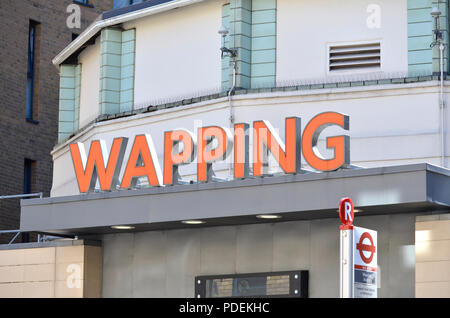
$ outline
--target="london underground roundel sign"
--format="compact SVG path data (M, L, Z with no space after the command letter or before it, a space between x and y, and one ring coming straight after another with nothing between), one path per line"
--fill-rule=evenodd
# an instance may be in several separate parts
M373 238L369 232L364 232L360 237L360 241L356 244L356 248L359 252L361 259L364 263L369 264L371 263L374 257L376 250L376 249ZM368 244L365 244L365 241L368 241ZM369 253L367 254L363 253L365 252Z
M353 222L354 218L354 206L352 200L349 198L344 198L340 200L339 209L339 216L341 221L344 226L351 226Z

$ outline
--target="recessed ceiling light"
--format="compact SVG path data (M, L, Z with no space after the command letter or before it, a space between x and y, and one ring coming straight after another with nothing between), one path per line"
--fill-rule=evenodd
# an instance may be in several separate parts
M197 225L206 223L205 221L199 220L184 220L186 221L182 221L181 223L191 225Z
M279 219L282 217L278 215L272 215L266 214L264 215L257 215L256 217L260 219Z
M363 211L364 210L358 209L354 209L354 213L358 213ZM339 212L339 208L338 210L335 211Z
M133 226L118 225L116 226L111 226L112 229L119 230L131 230L136 228Z

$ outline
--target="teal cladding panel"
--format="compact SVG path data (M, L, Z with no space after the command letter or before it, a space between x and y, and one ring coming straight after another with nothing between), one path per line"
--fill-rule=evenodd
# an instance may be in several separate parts
M253 0L252 5L252 10L254 11L263 10L267 10L271 9L275 10L277 5L277 1L275 0Z
M276 0L253 0L252 25L252 54L251 59L252 63L251 70L251 87L254 88L275 87L276 83L276 10L277 4Z
M135 45L136 33L135 29L125 31L109 28L102 30L101 39L101 54L100 103L100 108L101 114L113 114L132 110L134 98L135 52Z
M136 32L135 28L130 30L124 31L122 33L122 45L121 68L120 98L120 104L119 108L120 112L130 111L133 109L134 99L134 89L135 67L136 38Z
M222 60L221 67L222 67L221 74L221 83L222 91L227 91L230 87L230 58L225 56ZM230 4L226 4L222 6L222 26L226 28L228 30L230 30ZM229 36L227 36L225 41L225 45L226 47L230 47L230 43Z
M433 7L438 6L442 13L440 20L440 28L444 34L445 42L448 46L448 0L437 1L431 0L407 0L408 11L408 15L407 19L408 23L408 70L409 76L428 75L439 71L439 50L438 45L431 49L430 45L433 41L433 20L430 13ZM447 65L448 57L448 51L444 58L445 65Z
M230 4L222 6L222 23L226 28L230 30L229 42L225 42L227 47L238 49L238 55L236 59L237 67L237 71L236 86L241 88L266 87L274 87L276 82L276 8L277 4L276 0L230 0ZM232 81L232 73L229 58L224 58L222 62L222 88L224 91L229 88Z
M251 55L247 52L251 52L252 38L251 12L252 8L252 0L230 0L230 42L231 47L237 49L237 56L235 59L237 68L236 83L236 87L245 88L250 88L250 71ZM232 70L230 70L229 81L231 84L233 74Z
M80 107L81 87L81 83L82 65L78 64L75 69L75 101L74 122L74 131L77 131L79 128L79 119Z
M71 136L78 128L79 99L81 84L80 77L81 79L81 65L60 65L60 72L59 95L58 132L58 142L61 142Z

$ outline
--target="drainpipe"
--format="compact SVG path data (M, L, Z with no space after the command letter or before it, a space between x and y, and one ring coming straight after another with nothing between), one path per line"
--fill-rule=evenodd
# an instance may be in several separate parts
M234 120L233 110L232 103L232 94L235 90L236 82L236 62L233 58L232 64L233 68L232 86L229 90L228 92L229 108L229 116L230 126L231 130L233 128Z
M439 7L434 7L431 12L431 15L434 20L434 28L433 32L434 36L434 40L430 47L432 48L438 44L439 44L440 64L440 77L439 100L440 124L441 158L441 166L445 168L445 130L444 132L445 124L445 118L444 113L445 109L444 90L444 52L445 48L443 32L440 30L439 21L441 14Z
M230 131L232 131L234 127L234 118L232 100L232 94L235 90L236 84L237 65L236 61L234 57L232 57L232 61L231 63L233 68L232 85L228 92L229 110L229 117ZM233 178L233 168L232 170L233 163L230 163L229 168L229 175L232 180Z
M441 145L441 166L445 168L445 133L444 129L445 123L445 116L444 111L445 107L444 92L444 53L445 47L443 43L441 42L439 47L440 53L440 95L439 99L441 123L440 123Z

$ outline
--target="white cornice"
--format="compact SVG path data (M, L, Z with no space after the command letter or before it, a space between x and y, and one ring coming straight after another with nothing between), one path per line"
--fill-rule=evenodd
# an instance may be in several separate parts
M206 0L175 0L170 2L134 11L104 20L100 20L93 23L55 57L52 61L54 65L58 67L61 64L100 31L104 28L155 14L201 2Z

